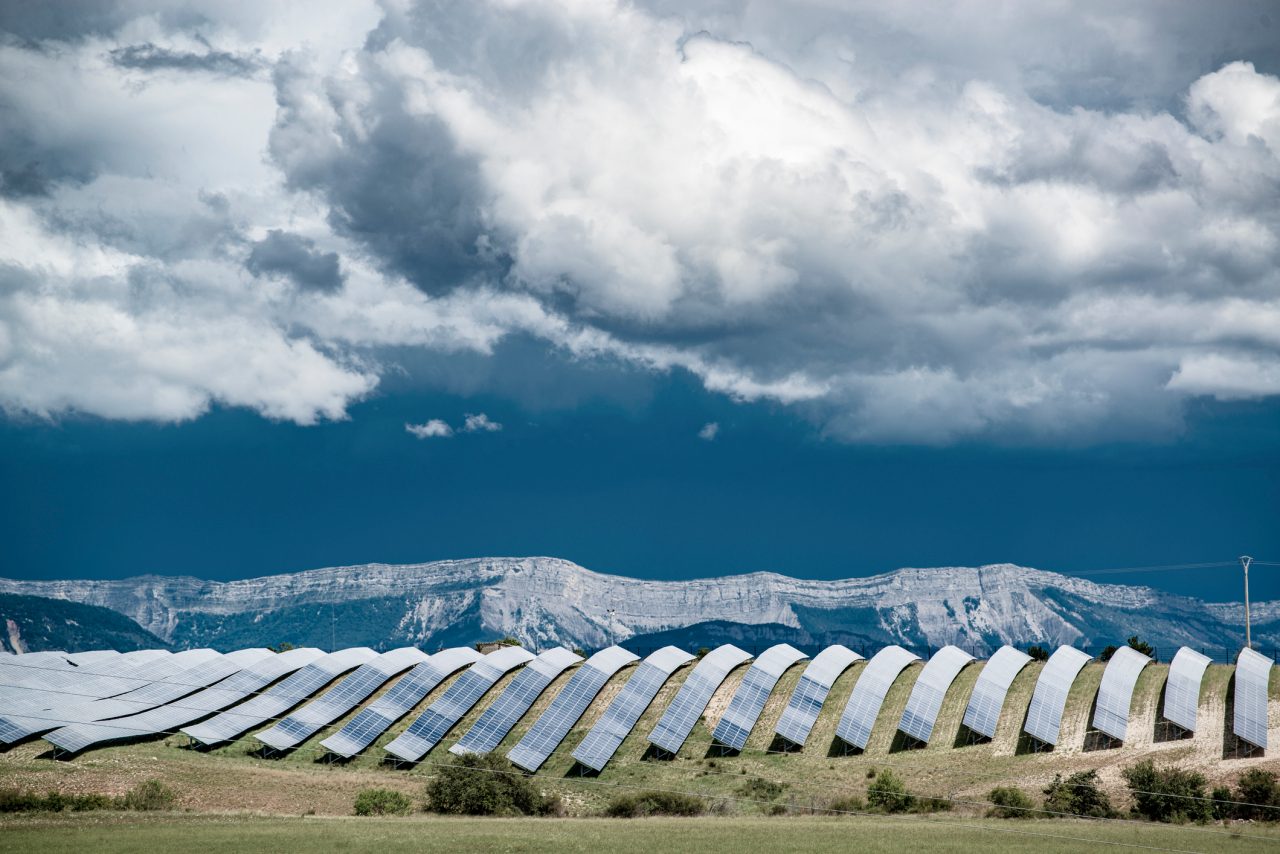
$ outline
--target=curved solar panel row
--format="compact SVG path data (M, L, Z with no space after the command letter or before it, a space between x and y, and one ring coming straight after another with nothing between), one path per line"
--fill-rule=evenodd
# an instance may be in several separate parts
M857 661L863 660L863 656L839 644L824 648L807 666L800 680L775 728L776 733L796 745L804 745L835 681L847 668Z
M1123 646L1116 650L1106 667L1100 684L1092 726L1113 738L1122 741L1126 738L1133 693L1142 670L1152 661L1149 657L1128 646Z
M647 739L650 743L669 753L677 753L706 707L715 691L733 669L751 659L751 655L731 644L725 644L708 653L695 667Z
M435 701L400 735L384 747L386 752L402 760L417 762L439 743L449 731L478 701L506 673L531 661L536 656L521 647L511 645L490 653L463 673L440 698Z
M1060 646L1049 659L1039 676L1029 708L1024 729L1029 734L1045 744L1057 745L1062 718L1070 689L1079 673L1092 659L1088 654L1068 646Z
M254 736L257 740L276 750L291 749L354 708L396 675L427 660L428 656L416 648L404 647L383 653L361 666L357 670L320 696L285 717L274 726Z
M1012 682L1032 659L1025 653L1007 645L1000 648L986 664L977 679L963 718L963 724L973 731L988 738L994 738L1002 709Z
M539 768L567 735L611 677L623 667L640 659L636 654L615 645L594 654L576 671L568 684L552 701L546 710L507 755L509 760L527 771L534 772Z
M8 698L4 712L48 710L53 707L113 697L144 686L150 682L169 678L192 664L217 655L212 649L196 649L152 658L132 657L127 661L104 665L87 665L82 673L77 670L50 670L38 665L34 668L22 665L28 672L23 680L24 690Z
M516 675L509 686L484 712L476 722L449 750L454 755L492 752L557 676L569 667L581 661L582 657L562 647L555 647L540 654Z
M770 647L752 663L713 732L713 738L722 745L739 751L743 748L778 681L788 668L809 656L789 645L784 643Z
M181 732L208 746L233 740L249 729L275 719L313 695L340 675L374 658L378 654L366 647L356 647L330 653L312 662L266 691L204 722L182 728Z
M444 650L431 656L408 672L385 694L363 709L339 731L321 741L321 745L335 755L348 758L364 750L392 725L406 714L442 682L455 672L480 660L483 656L472 647L457 647Z
M1171 662L1165 690L1164 707L1164 717L1189 732L1195 732L1197 728L1199 697L1204 674L1211 662L1210 658L1186 647L1181 647Z
M860 674L838 725L836 735L843 741L859 749L866 749L874 724L889 690L900 674L913 662L919 660L918 656L896 645L892 645L881 650L874 655Z
M1243 740L1262 749L1267 749L1268 717L1268 694L1270 677L1274 661L1249 648L1242 648L1236 664L1233 733Z
M602 770L629 734L661 688L678 668L692 660L694 656L675 646L667 646L647 656L600 718L572 753L573 757L582 765L598 771Z
M322 655L320 650L312 648L297 648L263 658L209 688L165 705L132 715L93 723L72 724L45 735L45 740L68 752L78 752L101 743L121 739L172 732L185 724L237 703L280 678L299 669Z
M946 693L963 668L975 660L972 655L952 645L947 645L933 655L925 665L913 687L899 724L900 730L915 739L926 744L930 739Z

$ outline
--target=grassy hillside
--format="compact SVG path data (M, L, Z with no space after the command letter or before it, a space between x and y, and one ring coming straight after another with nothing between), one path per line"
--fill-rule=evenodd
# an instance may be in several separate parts
M0 649L11 652L61 650L72 652L103 649L126 651L151 648L168 648L165 643L130 619L110 609L58 599L10 594L0 594Z

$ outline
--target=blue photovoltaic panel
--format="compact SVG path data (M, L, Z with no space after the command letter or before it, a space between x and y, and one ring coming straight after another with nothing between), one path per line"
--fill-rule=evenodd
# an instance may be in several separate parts
M649 736L647 741L669 753L677 753L699 718L703 714L715 691L733 669L751 659L751 655L731 644L725 644L708 653L694 668Z
M317 731L350 711L398 674L427 660L428 656L416 648L406 647L383 653L365 664L322 695L293 712L265 731L256 734L255 738L270 747L279 750L290 749L303 742Z
M386 752L402 760L417 762L439 743L449 731L493 686L506 673L531 661L536 656L520 647L512 645L490 653L467 670L402 733L385 747Z
M841 645L833 645L822 650L807 666L775 729L776 733L794 744L803 746L809 735L836 679L852 664L863 659L861 655Z
M1126 737L1133 692L1141 672L1152 661L1149 657L1128 646L1122 646L1115 652L1105 668L1099 689L1093 721L1093 727L1113 738L1123 741Z
M1274 662L1269 658L1245 647L1239 654L1236 665L1235 681L1233 733L1243 740L1262 749L1267 749L1268 719L1268 697L1270 676Z
M66 657L69 662L77 666L82 666L94 662L100 662L117 658L122 654L114 650L97 650L70 654Z
M925 665L913 687L899 724L899 730L927 745L930 739L946 693L963 668L975 660L972 655L952 645L947 645L933 655Z
M1057 744L1062 718L1070 689L1079 673L1092 659L1088 654L1068 646L1060 646L1049 659L1039 676L1028 711L1024 731L1043 743L1051 746Z
M377 653L366 647L356 647L330 653L314 661L267 690L203 722L185 727L181 731L192 739L210 745L231 741L249 729L275 719L312 696L340 675L375 658Z
M481 654L471 647L454 647L434 654L408 672L382 696L363 709L339 731L321 741L320 745L336 755L348 758L366 749L385 731L406 714L441 683L456 671L481 660Z
M449 750L452 754L485 753L493 751L545 690L565 669L583 660L580 656L562 647L555 647L540 654L517 674L506 689L484 712L476 722Z
M859 749L866 749L877 717L889 690L900 674L913 662L919 660L918 656L896 645L892 645L881 650L872 657L860 674L838 725L836 735L843 741Z
M611 677L624 666L638 660L638 656L618 646L612 646L593 655L578 669L565 687L552 701L545 711L508 754L508 758L516 765L530 772L537 771L568 733Z
M962 722L971 730L988 738L994 738L1007 693L1013 681L1032 659L1025 653L1007 645L1000 648L986 664L977 679Z
M713 738L721 744L735 750L741 750L744 746L778 680L788 668L808 656L789 645L784 643L770 647L753 662L734 694L724 714L713 731Z
M1186 647L1182 647L1175 655L1171 663L1165 690L1164 707L1164 717L1191 733L1197 730L1199 698L1203 677L1212 659Z
M573 753L574 758L584 766L598 771L602 770L631 731L658 692L676 669L692 660L694 656L674 646L667 646L649 655L640 665Z
M46 666L20 666L14 688L6 689L4 713L47 710L53 707L91 701L119 695L143 686L149 682L164 679L195 663L218 655L213 650L199 649L173 655L167 652L152 657L130 652L114 662L73 667L50 668Z

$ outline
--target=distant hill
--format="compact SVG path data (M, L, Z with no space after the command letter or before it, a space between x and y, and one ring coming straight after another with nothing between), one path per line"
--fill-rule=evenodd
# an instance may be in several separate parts
M73 652L103 649L114 649L120 651L167 647L166 642L141 627L131 619L109 608L45 597L0 593L0 649L11 652L58 650Z

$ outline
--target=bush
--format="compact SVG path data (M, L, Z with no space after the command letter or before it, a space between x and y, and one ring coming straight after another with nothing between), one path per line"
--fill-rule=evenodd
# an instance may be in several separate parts
M1107 645L1098 657L1101 662L1109 662L1118 650L1117 645Z
M1039 661L1047 661L1049 657L1049 652L1043 647L1038 645L1034 645L1027 648L1027 653L1032 660Z
M738 794L753 800L770 801L775 800L783 794L786 784L760 778L753 778L737 789Z
M831 801L826 808L837 813L862 813L865 809L865 805L861 798L854 796L841 797Z
M151 811L172 809L176 801L176 796L173 790L158 780L151 779L137 785L123 796L120 804L123 809L138 811Z
M545 815L557 813L560 809L559 797L542 795L527 777L516 771L501 757L491 754L465 754L441 769L426 789L427 810L448 814L483 815Z
M913 796L908 793L904 783L890 770L885 770L877 775L874 781L868 786L867 795L867 803L870 808L890 813L903 812L912 808L914 801Z
M1238 779L1236 796L1232 799L1240 802L1231 812L1234 817L1270 821L1280 820L1280 787L1275 773L1256 768L1242 773ZM1228 808L1233 805L1220 805Z
M1218 786L1213 789L1211 795L1214 802L1211 806L1214 818L1218 820L1227 820L1237 815L1237 804L1230 803L1236 799L1230 787L1224 786Z
M1106 794L1098 788L1096 771L1091 770L1071 775L1064 781L1059 773L1043 791L1045 796L1044 808L1050 811L1088 817L1113 817L1115 813Z
M1172 767L1157 768L1151 759L1146 759L1122 771L1134 801L1133 813L1153 821L1183 823L1187 821L1206 822L1213 817L1210 804L1205 800L1206 778L1200 773Z
M657 815L676 816L697 816L704 812L706 807L705 802L699 797L676 792L656 791L645 791L640 793L620 795L610 801L603 812L604 816L616 818L633 818Z
M1035 817L1035 810L1033 800L1020 789L1015 787L997 787L990 792L988 797L993 806L987 812L988 817L1012 819Z
M410 798L403 793L395 790L376 788L361 790L357 795L354 806L354 815L361 816L404 815L410 812L412 805Z

